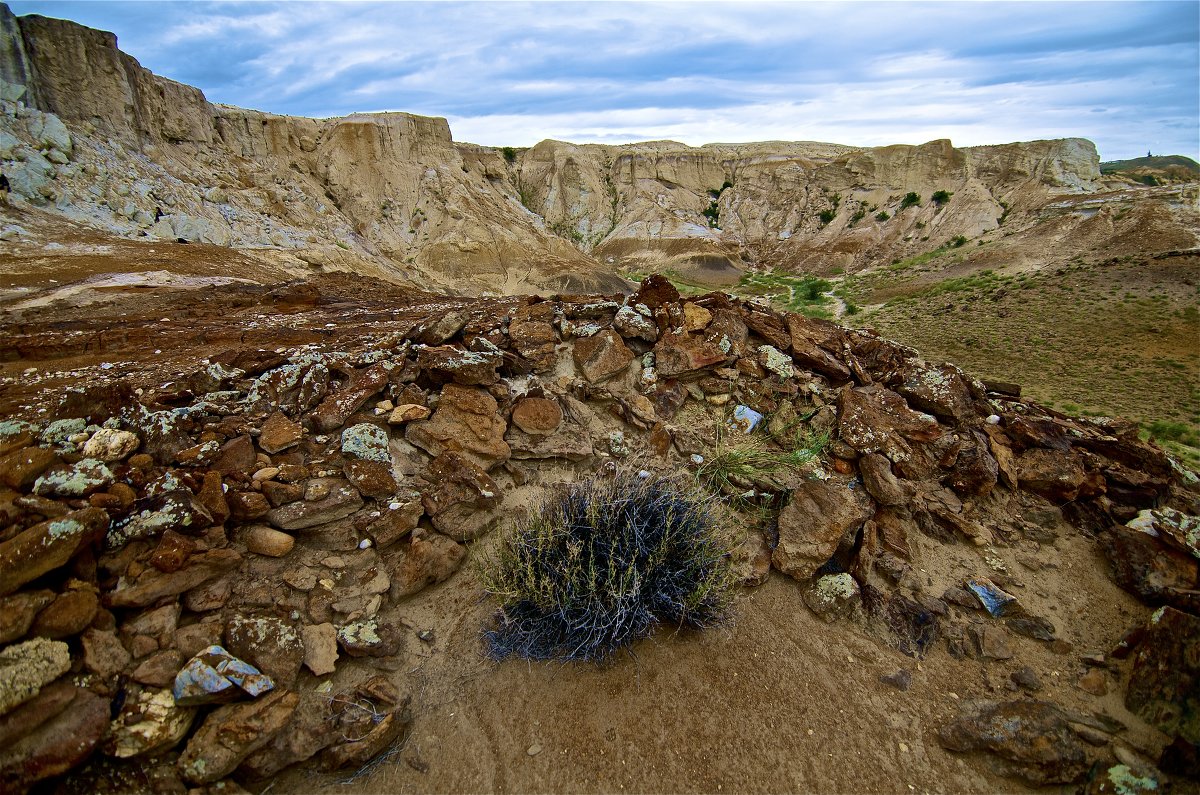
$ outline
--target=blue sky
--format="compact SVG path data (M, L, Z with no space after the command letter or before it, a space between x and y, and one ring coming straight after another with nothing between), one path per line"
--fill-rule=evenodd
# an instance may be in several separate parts
M944 137L961 146L1071 136L1092 138L1105 161L1154 153L1200 156L1200 2L854 3L417 3L9 2L14 13L56 16L115 32L121 48L157 73L202 88L209 100L273 112L324 117L360 111L397 110L448 117L455 139L490 145L531 145L542 139L613 143L668 138L692 144L766 140L817 140L856 145L913 144Z

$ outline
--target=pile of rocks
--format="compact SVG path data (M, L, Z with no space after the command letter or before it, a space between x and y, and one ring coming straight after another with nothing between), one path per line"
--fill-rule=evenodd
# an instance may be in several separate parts
M782 479L731 476L723 485L733 501L766 505L777 518L765 526L748 524L740 554L747 584L763 582L772 568L802 583L805 604L830 621L854 615L884 628L897 648L920 657L943 637L951 654L1005 660L1011 633L1061 646L1055 626L1013 597L1014 577L1001 570L963 572L960 584L933 595L913 573L924 545L968 544L984 550L1043 540L1064 520L1099 538L1122 586L1163 609L1142 636L1126 703L1176 738L1181 759L1200 742L1188 691L1197 633L1197 481L1120 420L1075 420L1021 399L1013 386L983 383L880 337L715 294L684 301L667 281L651 276L633 296L564 296L470 302L382 319L367 333L300 348L227 350L179 381L141 389L122 383L68 391L54 421L0 423L0 715L0 782L14 792L79 765L97 751L118 758L142 757L163 791L264 778L314 757L327 767L360 765L403 738L410 707L399 673L408 637L394 605L456 573L474 541L499 525L522 487L594 474L626 456L649 468L697 467L749 430L781 446L797 432L833 439L822 457ZM977 749L1013 706L972 707L942 738L949 749ZM1009 758L1009 769L1034 781L1076 781L1089 767L1063 739L1067 763ZM987 746L1001 757L1024 739ZM1042 715L1049 731L1075 732ZM739 422L718 434L734 407Z

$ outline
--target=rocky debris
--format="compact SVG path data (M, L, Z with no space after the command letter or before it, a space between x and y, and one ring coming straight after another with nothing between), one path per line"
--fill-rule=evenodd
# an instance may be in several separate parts
M1057 707L1044 701L1024 701L1004 702L982 701L962 705L958 719L939 728L938 735L941 745L951 751L964 752L979 750L988 752L993 763L1003 775L1015 776L1034 786L1076 783L1088 771L1089 760L1078 735L1071 727L1066 715Z
M65 564L79 552L98 543L109 527L109 515L101 509L85 508L32 526L0 544L0 596L10 594L21 586Z
M860 590L858 584L849 573L820 576L810 587L803 590L803 600L810 610L827 622L852 617L860 604Z
M1119 423L1070 419L1028 401L982 395L974 381L872 334L776 314L765 307L714 294L683 302L651 283L644 302L557 298L428 309L421 320L374 313L366 331L338 333L338 351L316 344L271 355L223 355L177 384L147 381L140 399L127 383L67 392L51 419L0 426L0 643L18 644L40 635L64 640L70 670L82 672L116 717L108 749L159 765L197 723L207 727L222 702L242 698L246 707L294 686L303 696L293 708L224 716L188 743L188 780L229 780L200 766L206 752L240 777L268 776L307 759L350 765L403 736L403 697L375 695L369 725L313 690L316 676L337 682L366 668L399 669L405 646L395 603L456 575L468 555L466 546L506 520L506 495L520 489L616 469L616 457L645 468L712 465L725 443L760 445L772 454L791 455L798 439L834 439L782 474L733 478L721 495L737 524L755 509L737 551L738 575L747 586L763 582L772 567L800 581L797 596L824 618L849 617L915 658L947 651L998 671L1023 665L1029 638L1069 652L1053 624L1025 609L1042 587L1035 575L1055 565L1055 541L1076 528L1107 552L1116 581L1151 604L1196 614L1195 483ZM88 456L82 448L101 436L98 424L134 435L141 451ZM954 553L980 562L954 573L927 567L930 549L958 546ZM267 736L257 750L222 751L221 740L260 722ZM42 487L68 473L101 473L96 487ZM43 698L63 700L61 670L12 715ZM1158 720L1184 684L1137 707ZM1122 687L1113 671L1096 669L1086 683L1094 692ZM1033 574L1023 583L1009 571L1013 555ZM925 586L934 576L950 587L939 600ZM362 736L328 729L344 717Z
M402 695L392 683L380 676L375 676L347 691L340 692L332 701L332 714L335 727L340 730L343 739L327 748L322 755L322 764L330 769L340 769L364 764L401 740L413 719L409 707L411 697L406 694Z
M178 762L179 769L184 779L193 784L207 784L220 780L234 771L241 762L272 739L274 735L286 726L299 701L299 697L295 692L277 690L251 702L220 707L210 713L189 741Z

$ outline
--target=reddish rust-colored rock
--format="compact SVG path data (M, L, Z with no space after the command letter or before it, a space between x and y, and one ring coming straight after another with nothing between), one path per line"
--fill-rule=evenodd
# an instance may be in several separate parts
M1147 603L1153 605L1170 604L1186 592L1197 588L1200 565L1193 556L1169 547L1157 538L1146 533L1124 526L1114 526L1100 535L1099 542L1112 568L1113 576L1117 584Z
M458 540L468 540L484 533L493 518L486 512L498 505L500 500L499 487L485 471L466 458L455 453L443 453L431 462L423 475L422 500L426 512L437 529Z
M297 693L281 690L275 690L251 702L222 706L210 713L186 747L178 762L179 769L185 779L193 784L208 784L223 778L234 771L245 758L272 740L274 735L286 726L299 701Z
M421 370L432 373L461 385L478 385L485 386L497 383L499 377L496 371L498 366L503 362L503 356L498 352L481 353L467 350L459 346L447 345L436 347L426 347L418 350L417 365Z
M248 435L243 434L232 439L221 446L219 455L213 465L213 469L223 475L247 475L256 468L257 453L254 447L252 438Z
M23 489L31 485L48 469L59 461L58 455L50 449L35 447L25 447L0 458L0 482L12 488Z
M76 635L90 626L100 607L98 594L89 587L77 587L76 589L63 592L48 606L39 613L30 630L32 636L56 639ZM76 586L82 585L76 581Z
M343 473L347 478L363 496L378 498L384 498L394 494L399 487L394 476L392 464L373 460L351 459L345 462L343 466Z
M318 431L329 432L344 425L351 415L365 404L367 400L379 392L388 381L388 370L381 365L374 365L359 372L344 386L336 392L326 397L312 414L312 422Z
M24 736L5 743L0 753L0 791L17 793L23 792L37 782L65 773L80 764L89 757L105 735L110 720L110 701L82 688L70 688L70 692L56 691L45 694L45 698L28 706L38 719L34 728Z
M793 491L791 499L781 512L779 518L779 541L772 555L772 562L776 569L798 580L807 580L832 556L847 533L856 531L872 515L873 507L870 499L860 485L852 481L840 480L821 481L815 480L806 482Z
M620 335L611 330L604 330L592 336L574 341L573 355L576 365L587 380L591 383L600 383L626 371L634 355L626 346Z
M255 520L265 516L271 507L265 496L255 491L232 490L226 496L232 518L240 522L246 522Z
M556 401L544 398L523 398L514 405L512 413L512 422L523 431L532 435L547 435L555 432L562 422L563 418L562 410Z
M1081 486L1086 482L1087 474L1077 454L1069 452L1038 448L1024 451L1015 462L1016 475L1022 489L1032 492L1059 504L1072 501L1079 496Z
M197 545L194 540L169 529L163 533L154 552L149 559L149 563L161 572L170 573L177 571L184 567L191 556L197 550Z
M833 323L819 319L790 314L786 318L790 341L791 352L794 360L800 367L828 377L837 382L844 382L852 380L850 370L837 354L841 352L846 341L845 332Z
M1053 704L1037 701L1019 701L1000 703L986 701L965 704L960 710L960 718L939 728L938 737L943 747L956 752L980 750L990 753L993 764L1004 775L1016 776L1035 786L1077 782L1087 771L1089 762L1080 738L1070 726L1066 715Z
M410 541L396 548L388 558L391 581L391 597L397 599L412 595L433 584L439 583L449 578L462 565L467 553L466 547L439 533L418 529L413 532Z
M506 427L495 398L481 389L448 384L443 389L438 407L430 419L407 424L405 435L410 442L435 456L445 452L457 452L485 468L491 469L509 458L512 451L503 437Z
M263 423L258 440L259 447L266 452L273 455L295 446L304 438L304 428L280 412L276 411Z
M656 368L660 377L665 378L695 374L702 370L722 364L730 358L732 346L723 347L698 335L679 332L670 332L661 336L654 349Z
M1193 745L1200 745L1200 660L1196 652L1200 647L1200 617L1165 606L1151 616L1144 639L1137 648L1124 703L1129 710L1170 736L1176 736Z

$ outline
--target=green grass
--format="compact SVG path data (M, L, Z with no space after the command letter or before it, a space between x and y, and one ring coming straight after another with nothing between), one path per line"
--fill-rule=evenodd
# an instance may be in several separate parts
M817 276L781 274L765 271L745 274L733 291L738 294L767 297L781 309L816 317L832 318L833 300L826 294L833 289L833 283Z
M738 495L751 488L774 492L781 491L783 487L778 479L821 457L830 440L829 433L816 433L798 421L773 440L761 434L744 435L737 431L719 433L716 446L696 472L697 481L707 489L734 498L735 506L739 504Z

